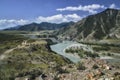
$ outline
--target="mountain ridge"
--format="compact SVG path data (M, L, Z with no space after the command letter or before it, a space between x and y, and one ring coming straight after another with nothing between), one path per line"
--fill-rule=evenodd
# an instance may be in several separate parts
M98 40L108 38L120 38L120 10L115 9L111 9L109 8L97 14L88 16L89 17L84 18L73 25L69 27L67 27L66 31L65 28L62 29L57 32L56 34L65 38L68 37L69 39L76 40L74 39L81 40Z
M34 31L47 30L54 30L59 29L63 27L64 27L75 24L75 23L71 21L72 22L65 22L57 24L55 23L41 22L43 23L34 23L34 22L29 24L18 26L5 29L3 30L12 30L25 31Z

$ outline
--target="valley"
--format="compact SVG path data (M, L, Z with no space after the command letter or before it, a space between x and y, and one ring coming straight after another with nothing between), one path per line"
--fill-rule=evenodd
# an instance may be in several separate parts
M120 15L119 17L120 10L114 9L106 9L106 10L97 14L93 15L91 15L75 23L72 22L64 23L57 24L44 22L39 24L35 23L9 28L0 31L0 80L119 80L120 78L120 36L119 38L120 32L119 30L120 26L119 22L120 20Z

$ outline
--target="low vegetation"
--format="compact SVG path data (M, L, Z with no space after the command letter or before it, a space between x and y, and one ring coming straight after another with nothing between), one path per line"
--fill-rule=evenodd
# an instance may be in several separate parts
M96 58L94 57L99 57L99 56L97 53L93 53L89 51L86 51L82 49L76 49L68 48L70 49L66 49L65 52L68 53L76 53L82 58L89 57Z
M10 34L4 33L6 32L1 32L0 35L0 54L2 54L5 50L15 47L23 42L23 41L29 39L20 35L15 35L8 33Z
M44 73L45 74L51 73L50 72L54 74L56 71L57 70L53 68L57 66L58 68L69 63L71 63L70 61L57 54L56 54L50 50L49 46L45 40L39 40L29 39L19 35L13 35L9 34L1 33L0 39L2 42L0 44L0 51L4 53L4 52L9 49L16 48L13 51L8 54L5 55L5 59L0 61L0 80L13 80L17 77L24 77L26 76L30 78L31 79L33 79L38 76ZM27 41L26 45L21 43L25 41ZM2 50L4 51L1 51Z
M95 44L91 46L95 52L86 51L82 49L74 48L75 49L71 48L65 50L66 53L76 53L82 58L81 61L75 64L74 64L67 59L51 51L49 45L54 43L51 40L47 39L30 39L20 35L13 34L9 32L9 34L5 32L3 33L4 32L0 33L0 55L3 55L5 51L9 50L10 49L15 48L15 49L7 54L5 54L5 58L2 60L0 60L0 80L15 80L15 78L19 78L22 79L26 77L30 79L31 80L36 80L36 77L41 76L45 80L45 77L47 77L51 80L56 80L67 79L77 80L76 78L83 80L83 75L87 80L91 79L87 76L90 76L96 79L103 77L103 76L108 77L107 75L110 73L110 77L111 75L115 80L119 80L120 79L120 75L119 70L120 69L119 62L112 62L108 64L109 63L104 63L104 60L100 60L97 58L95 57L99 57L98 53L96 52L104 51L108 51L119 52L119 48L117 46L113 46L107 45L107 46ZM104 53L101 55L114 56L113 54L109 53ZM26 41L26 43L22 44L22 43ZM48 76L52 76L52 79L50 77ZM117 70L119 71L114 71Z
M85 70L86 68L84 65L84 63L80 62L77 64L77 69L80 70Z

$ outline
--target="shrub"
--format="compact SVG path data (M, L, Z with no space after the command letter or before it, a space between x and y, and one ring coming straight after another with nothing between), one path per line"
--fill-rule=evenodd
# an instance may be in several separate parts
M93 69L98 69L100 67L98 65L94 64L93 67Z
M79 62L78 64L78 68L76 69L81 70L85 70L86 68L83 63Z

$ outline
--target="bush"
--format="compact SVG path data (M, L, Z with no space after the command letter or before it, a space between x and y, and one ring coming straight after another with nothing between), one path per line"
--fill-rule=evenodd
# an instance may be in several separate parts
M66 69L63 69L59 67L58 69L57 67L57 72L58 70L60 74L64 73L68 73L70 72Z
M94 64L93 67L93 69L98 69L100 67L98 65Z
M76 49L68 48L70 49L66 49L65 52L68 53L78 53L78 55L82 58L86 56L89 57L96 58L94 57L98 57L100 56L96 53L92 53L87 51L85 51L82 49Z
M86 68L83 63L79 62L78 64L78 68L76 69L81 70L85 70Z
M109 53L106 54L109 56L113 56L113 54Z

